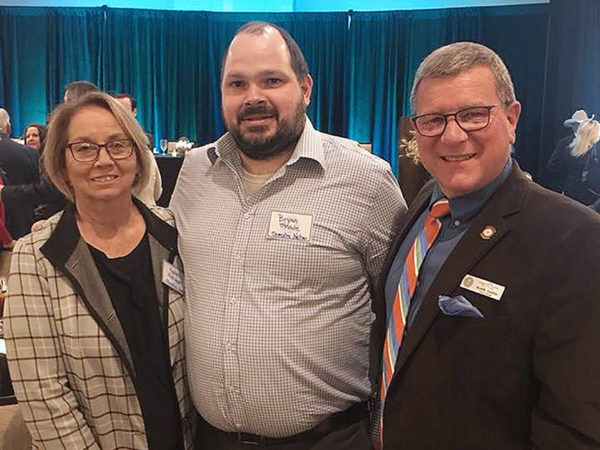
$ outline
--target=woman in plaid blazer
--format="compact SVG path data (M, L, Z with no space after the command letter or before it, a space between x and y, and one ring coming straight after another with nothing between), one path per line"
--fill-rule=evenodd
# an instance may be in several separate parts
M44 226L18 242L12 255L5 323L8 358L15 392L36 448L103 449L170 449L191 448L195 415L187 387L183 333L184 300L177 277L181 268L177 253L177 236L170 211L155 207L149 209L132 195L147 181L151 166L146 137L130 112L107 94L93 93L55 110L50 124L44 163L50 178L72 202L62 212L50 218ZM114 264L133 261L146 269L148 283L134 283L140 273L121 279L121 273L113 273ZM163 275L165 268L171 272L168 280Z

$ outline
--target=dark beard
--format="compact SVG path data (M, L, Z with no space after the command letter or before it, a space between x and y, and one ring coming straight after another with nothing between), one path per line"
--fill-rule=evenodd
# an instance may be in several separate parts
M275 108L268 106L250 106L241 110L237 117L235 125L225 122L228 130L234 139L238 147L248 158L258 160L265 160L289 150L295 146L301 135L304 129L305 123L305 107L301 100L299 101L292 121L280 120L278 112ZM277 128L273 136L267 137L260 135L248 137L242 134L239 125L244 118L258 115L270 115L276 118L277 122ZM261 131L262 126L256 126L253 131Z

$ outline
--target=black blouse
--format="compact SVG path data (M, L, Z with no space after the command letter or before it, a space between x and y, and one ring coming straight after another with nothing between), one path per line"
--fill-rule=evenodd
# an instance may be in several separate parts
M181 421L170 365L166 328L161 321L153 274L147 232L135 249L126 256L115 258L108 258L103 252L88 245L94 260L106 287L126 337L132 356L135 373L135 383L145 425L149 450L183 449Z

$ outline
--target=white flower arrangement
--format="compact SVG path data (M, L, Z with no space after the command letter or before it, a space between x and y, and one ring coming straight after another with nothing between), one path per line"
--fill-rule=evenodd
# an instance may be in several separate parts
M174 152L177 156L181 156L185 155L185 151L186 152L192 148L193 148L194 143L193 141L189 141L186 137L181 137L176 143L175 145Z

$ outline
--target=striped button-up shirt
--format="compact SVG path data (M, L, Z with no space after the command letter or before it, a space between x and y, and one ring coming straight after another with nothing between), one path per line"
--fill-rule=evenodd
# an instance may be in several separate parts
M254 195L246 196L241 179L242 165L236 143L228 133L215 143L187 152L171 203L180 235L179 245L184 265L187 303L186 342L192 395L197 409L210 424L225 431L242 431L273 437L289 436L310 429L331 414L371 397L372 389L369 377L369 332L374 319L371 309L371 287L378 277L396 227L407 209L396 181L387 163L360 148L355 142L317 132L307 119L306 127L289 161L282 167Z

